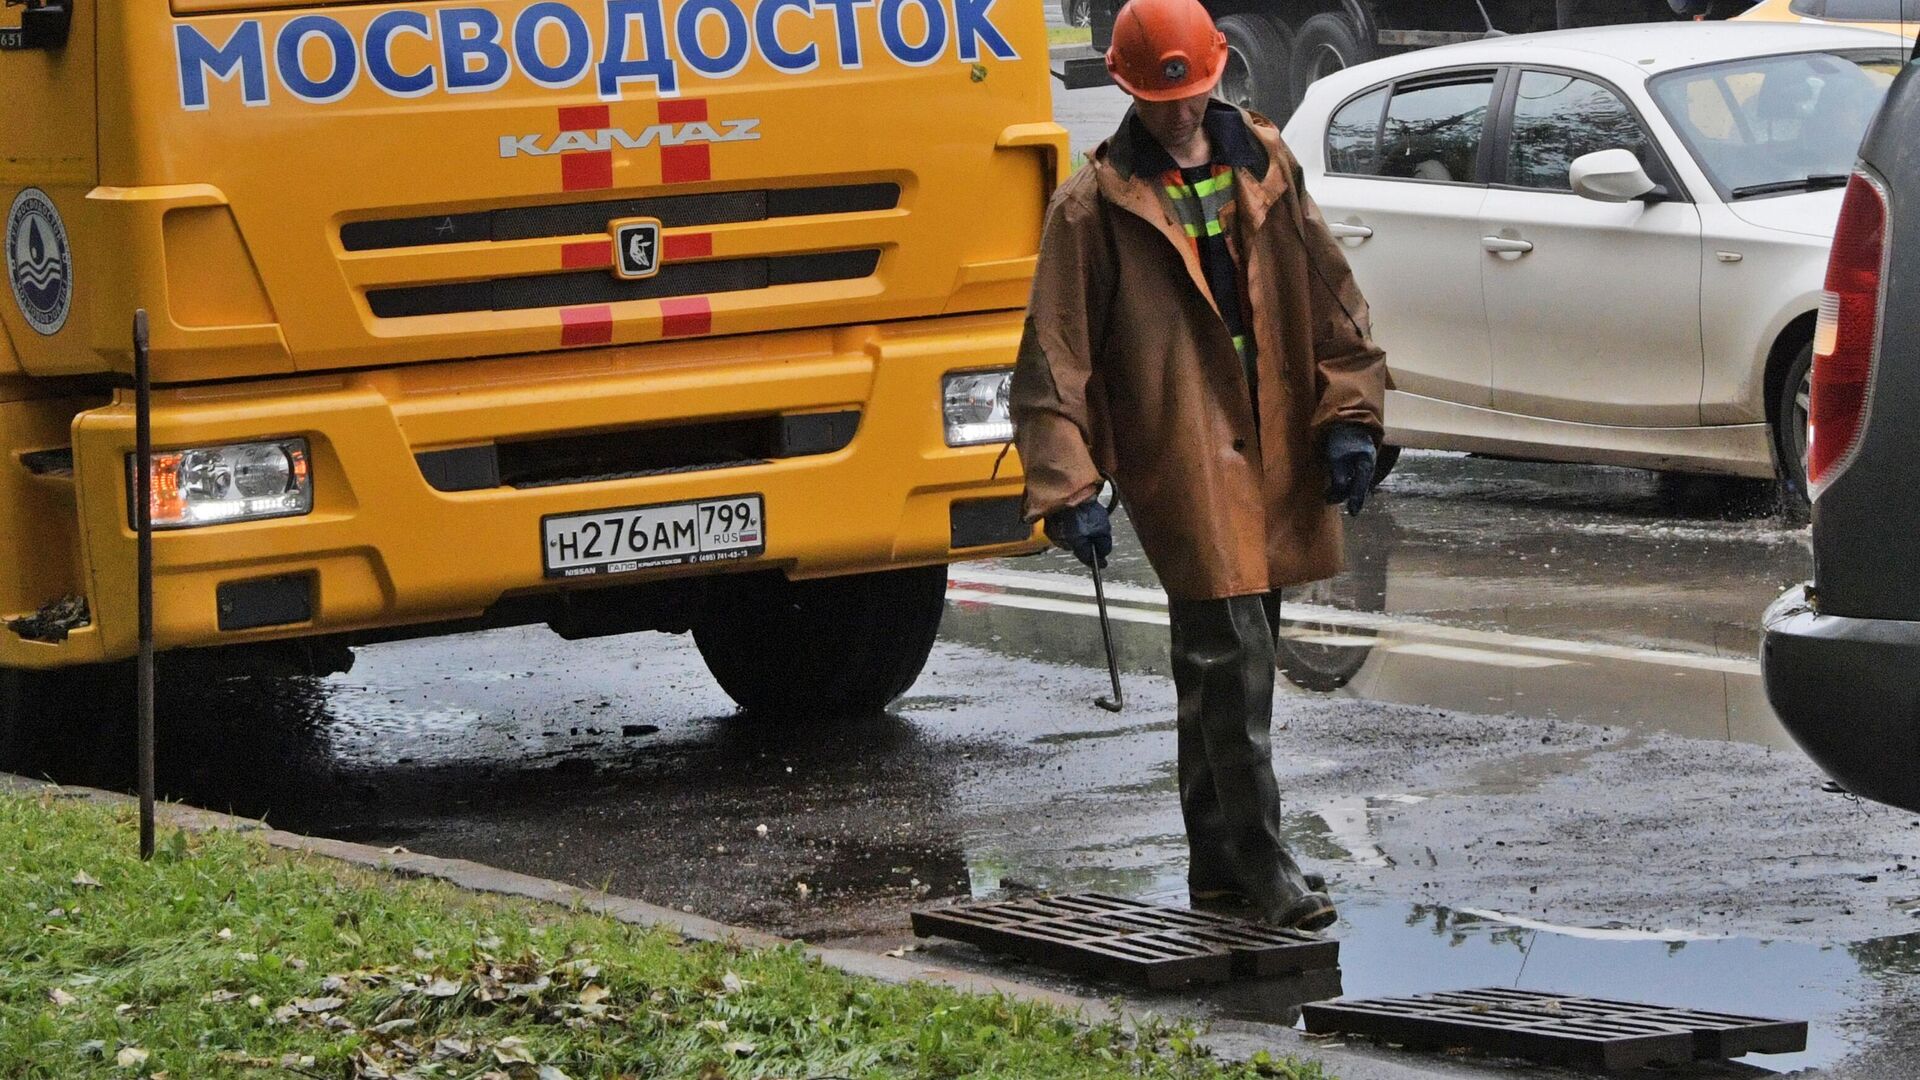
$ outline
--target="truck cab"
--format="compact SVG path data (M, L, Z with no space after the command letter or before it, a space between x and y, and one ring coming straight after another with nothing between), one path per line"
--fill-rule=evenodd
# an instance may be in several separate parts
M155 646L162 651L279 644L315 656L372 640L539 622L568 636L691 629L724 688L749 708L870 709L900 694L919 672L939 623L947 561L1038 550L1043 543L1022 516L1004 400L1048 196L1066 166L1066 134L1052 122L1041 10L994 0L476 0L472 3L319 3L312 0L33 0L0 13L0 89L10 104L0 150L9 291L0 308L0 673L12 680L122 661L136 652L133 320L143 310L150 324Z

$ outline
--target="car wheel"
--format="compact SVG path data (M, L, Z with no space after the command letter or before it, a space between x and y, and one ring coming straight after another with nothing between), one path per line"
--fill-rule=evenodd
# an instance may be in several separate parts
M1085 27L1091 24L1090 14L1091 0L1063 0L1062 7L1063 20L1068 27Z
M1378 449L1376 458L1375 469L1370 488L1376 490L1392 471L1400 458L1401 448L1388 444L1383 444Z
M1336 643L1336 639L1350 640L1361 637L1373 637L1371 633L1340 625L1290 620L1275 638L1276 669L1287 681L1301 689L1318 693L1328 693L1342 689L1363 669L1373 650L1373 645ZM1288 596L1281 606L1283 619L1287 603L1332 606L1333 596L1329 582L1321 582Z
M1365 40L1359 29L1346 14L1324 12L1314 15L1302 24L1293 46L1293 96L1295 101L1300 100L1310 85L1321 78L1349 67L1375 59L1379 54L1378 46Z
M1215 97L1230 104L1259 113L1278 126L1284 126L1292 114L1297 100L1288 74L1293 54L1292 33L1286 26L1267 16L1249 13L1224 16L1216 24L1228 44L1227 66L1214 93Z
M1774 424L1775 447L1782 485L1791 504L1802 509L1810 503L1810 494L1807 478L1807 464L1809 448L1812 345L1810 341L1801 347L1794 360L1788 367L1781 385Z
M692 629L695 642L721 688L747 712L804 716L848 716L878 712L908 690L920 674L935 642L944 609L947 568L936 566L795 582L776 572L715 579Z

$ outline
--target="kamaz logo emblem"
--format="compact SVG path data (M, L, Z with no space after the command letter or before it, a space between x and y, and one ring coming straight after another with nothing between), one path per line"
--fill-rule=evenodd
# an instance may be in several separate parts
M716 131L714 124L699 121L681 124L655 124L635 133L619 128L567 131L552 135L500 136L500 156L505 159L520 156L546 156L579 151L609 151L617 147L630 150L642 149L655 144L665 147L759 140L759 119L719 121L724 131Z

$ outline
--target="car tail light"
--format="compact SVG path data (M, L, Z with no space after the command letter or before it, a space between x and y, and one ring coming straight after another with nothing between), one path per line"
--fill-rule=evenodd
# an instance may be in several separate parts
M1808 478L1810 496L1817 499L1856 457L1871 411L1870 393L1880 325L1887 217L1887 197L1879 182L1863 172L1856 172L1849 182L1834 239L1815 334L1811 384Z

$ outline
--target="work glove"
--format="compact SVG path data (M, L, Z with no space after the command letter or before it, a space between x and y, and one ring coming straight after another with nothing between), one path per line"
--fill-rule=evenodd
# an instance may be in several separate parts
M1349 515L1358 515L1370 491L1375 473L1377 450L1370 431L1356 424L1340 423L1333 426L1326 439L1326 452L1330 474L1330 483L1325 497L1328 504L1345 503Z
M1110 518L1107 509L1094 499L1075 506L1054 511L1046 517L1044 525L1046 535L1054 544L1072 551L1079 560L1090 567L1094 566L1097 558L1099 567L1104 568L1113 546Z

